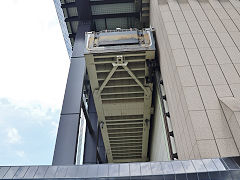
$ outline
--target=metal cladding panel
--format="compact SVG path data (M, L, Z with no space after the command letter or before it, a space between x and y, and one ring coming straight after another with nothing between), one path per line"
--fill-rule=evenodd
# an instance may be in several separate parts
M151 180L155 179L160 180L193 180L239 180L240 176L239 157L228 157L230 158L214 159L207 159L197 160L197 162L193 162L192 160L184 161L158 162L133 163L115 164L107 164L85 165L78 166L74 165L68 166L26 166L18 167L20 166L8 167L0 167L1 174L0 179L49 179L57 179L61 180L68 179L96 179L113 179L117 180L128 179L133 179L137 180L142 179L146 179ZM26 175L16 177L17 172L14 177L15 171L19 172L23 169L29 169ZM206 168L208 171L201 171ZM39 171L40 176L36 177ZM189 172L189 164L191 169ZM227 166L223 169L222 166Z
M53 160L53 165L68 165L75 164L75 158L76 152L77 140L79 124L79 114L69 114L67 115L61 115L58 131L58 133L56 142L54 155Z
M23 167L19 167L13 178L14 179L18 179L23 178L29 167L27 166L21 166Z
M67 114L80 113L81 108L81 101L83 85L84 81L85 69L85 61L83 57L81 58L82 57L78 58L72 58L71 61L68 77L65 93L64 98L61 114Z
M10 167L10 168L4 176L3 179L12 179L14 175L18 169L18 167Z
M155 47L151 29L140 30L134 29L126 30L106 31L95 33L86 33L86 47L85 58L92 91L93 91L94 100L103 137L105 147L108 158L108 162L122 162L147 161L148 140L150 123L152 92L151 72L148 66L155 57Z

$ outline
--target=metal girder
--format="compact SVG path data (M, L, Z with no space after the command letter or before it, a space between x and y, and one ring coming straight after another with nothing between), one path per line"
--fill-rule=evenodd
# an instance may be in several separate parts
M113 0L115 1L111 0L101 0L99 1L90 1L91 6L92 5L96 5L109 4L126 3L132 3L136 1L134 0Z
M69 2L71 3L66 3L61 5L61 8L67 8L76 7L76 3L74 2Z
M89 130L90 134L94 136L95 132L94 131L90 120L88 114L87 110L83 101L82 102L82 107L86 121L87 127Z
M97 136L98 126L97 128L98 121L98 117L96 111L92 94L90 93L89 99L88 102L88 107L89 123L87 123L87 127L89 128L86 128L85 141L83 159L83 163L86 164L96 164L97 162L97 140L98 142ZM91 127L94 133L91 134L89 126L91 123Z
M91 18L91 10L90 3L89 1L91 0L75 0L76 8L77 6L78 16L79 20L90 20Z
M95 19L100 19L113 18L128 17L139 17L139 13L138 12L134 12L132 13L124 13L110 14L106 14L92 15L92 18ZM83 18L81 18L78 16L71 16L73 17L69 17L65 19L65 22L79 21Z
M79 16L73 16L71 17L65 18L65 22L79 21L80 21L80 20Z
M70 34L69 33L69 38L75 38L76 36L76 34L74 33Z
M79 129L81 108L82 96L84 80L86 70L86 66L84 54L85 34L86 31L90 31L90 24L85 22L84 23L80 23L78 28L72 56L71 61L68 77L64 98L59 125L57 136L52 165L71 165L75 164L76 158L77 146Z
M95 19L99 19L112 18L127 17L137 17L141 16L139 14L139 12L134 12L130 13L122 13L110 14L106 14L92 15L92 18Z

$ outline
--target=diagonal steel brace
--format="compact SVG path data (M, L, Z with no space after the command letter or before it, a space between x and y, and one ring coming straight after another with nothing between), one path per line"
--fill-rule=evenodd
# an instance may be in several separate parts
M144 91L147 95L150 95L151 94L145 86L144 88L144 86L138 79L130 69L126 66L122 66L129 74L136 82Z
M100 96L101 93L104 88L108 82L111 78L115 71L117 70L118 66L113 66L112 70L110 72L102 84L97 93L97 96Z

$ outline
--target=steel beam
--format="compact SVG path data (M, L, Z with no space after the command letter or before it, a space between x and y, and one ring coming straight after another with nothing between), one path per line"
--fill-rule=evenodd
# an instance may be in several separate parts
M67 83L64 98L59 125L54 154L52 165L71 165L75 164L77 147L80 119L81 107L82 95L84 79L86 68L84 54L85 32L90 31L91 24L88 22L80 22L78 28L75 40L71 61Z
M89 1L91 0L75 0L75 1L77 8L78 14L78 18L81 20L90 20L91 18L91 10L90 3Z
M75 38L76 36L76 34L74 33L70 34L69 33L69 38Z
M92 5L96 5L109 4L126 3L133 3L136 1L134 0L113 0L115 1L111 0L102 0L100 1L90 1L91 6Z
M92 18L94 19L98 19L113 18L128 17L134 17L139 18L139 13L137 12L134 12L130 13L124 13L110 14L106 14L92 15ZM69 17L65 19L65 22L79 21L82 20L78 17L80 16L71 16L73 17Z
M90 130L91 129L87 126L86 130L85 139L84 151L83 162L85 164L96 164L97 162L97 140L98 122L98 117L96 111L96 110L92 93L90 93L88 103L88 114L92 129L95 133L91 133Z
M109 18L113 18L128 17L137 17L141 16L139 14L139 12L134 12L130 13L123 13L109 14L92 15L92 18L95 19L100 19Z
M69 2L71 3L66 3L61 5L61 8L67 8L76 7L76 3L74 2Z

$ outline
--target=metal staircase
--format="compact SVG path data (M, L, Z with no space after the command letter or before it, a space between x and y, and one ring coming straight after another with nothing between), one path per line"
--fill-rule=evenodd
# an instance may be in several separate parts
M132 29L124 30L118 29L113 31L90 32L86 33L86 47L85 56L88 74L94 97L95 104L97 112L106 151L109 162L126 162L147 161L148 141L149 135L151 108L153 83L151 81L151 72L148 65L155 57L155 44L151 28L142 30Z

